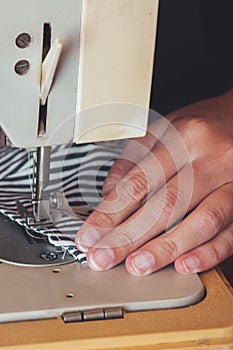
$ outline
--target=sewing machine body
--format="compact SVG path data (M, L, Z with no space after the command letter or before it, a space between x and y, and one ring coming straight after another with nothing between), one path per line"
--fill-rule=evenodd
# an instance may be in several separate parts
M27 212L20 202L17 209L24 216L28 226L44 225L51 222L51 199L46 190L49 181L50 167L50 146L71 143L83 143L144 136L147 128L153 65L158 5L158 0L91 0L48 0L23 0L19 2L10 0L2 5L0 19L3 42L0 58L2 75L0 83L1 95L0 144L23 148L37 148L32 187L32 214Z
M71 142L90 142L141 136L146 132L150 94L158 4L157 0L42 0L1 1L0 19L2 38L2 48L0 52L1 70L0 88L1 92L1 111L0 127L13 147L38 148ZM144 349L157 347L170 348L200 346L209 342L215 346L219 344L232 344L232 295L230 289L215 271L203 275L201 280L196 276L183 276L176 274L173 268L169 267L151 276L140 279L128 275L122 265L110 271L100 274L86 269L77 263L68 261L66 265L41 267L23 266L3 256L0 266L1 291L0 314L0 347L9 349L26 348L43 349L56 348L102 349L140 347ZM41 104L41 87L44 78L42 65L45 51L50 49L56 39L61 40L63 48L46 104ZM184 344L179 347L169 342L169 336L178 344ZM117 319L101 321L107 315ZM7 236L9 227L3 230ZM5 141L5 137L1 136L0 141ZM216 332L220 340L216 342ZM93 322L76 323L89 320Z
M76 142L93 142L144 135L146 131L152 74L158 0L91 0L39 0L24 0L20 2L10 1L2 2L0 18L3 42L0 54L1 68L1 113L0 126L13 146L23 148L29 148ZM42 106L40 94L43 82L48 72L44 72L43 61L57 38L63 45L62 51L46 103Z

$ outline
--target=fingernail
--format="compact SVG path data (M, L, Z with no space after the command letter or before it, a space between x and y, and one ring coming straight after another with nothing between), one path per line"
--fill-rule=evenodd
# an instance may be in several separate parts
M89 262L90 266L93 270L100 271L106 270L111 268L114 264L114 260L115 256L114 251L111 249L107 248L105 249L98 249L96 250L92 253L91 254L89 258Z
M192 257L192 256L187 258L183 261L183 265L186 272L193 273L198 272L199 262L199 261L196 257Z
M100 234L96 230L92 228L89 228L82 233L77 235L76 239L76 243L79 249L82 251L86 252L90 247L94 247L94 245L100 238Z
M137 273L142 274L150 273L153 266L155 263L154 257L151 253L147 252L141 252L134 255L134 256L132 260L131 259L132 266Z

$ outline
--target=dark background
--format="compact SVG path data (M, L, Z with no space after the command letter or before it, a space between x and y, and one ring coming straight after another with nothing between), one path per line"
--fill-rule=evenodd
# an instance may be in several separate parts
M151 103L151 108L164 115L173 110L196 101L221 94L233 87L233 0L160 0L157 39Z

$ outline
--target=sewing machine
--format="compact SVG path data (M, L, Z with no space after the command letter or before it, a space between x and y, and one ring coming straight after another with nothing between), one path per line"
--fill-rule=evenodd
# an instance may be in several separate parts
M3 41L0 52L1 72L0 86L1 98L0 145L37 150L32 198L32 214L27 212L21 203L17 206L29 227L51 223L51 199L46 190L49 181L50 147L58 144L94 142L143 136L147 128L158 6L158 0L23 0L19 2L9 0L2 3L0 22ZM0 309L0 322L22 321L26 323L4 323L0 325L1 345L17 349L22 343L25 349L32 344L37 348L49 348L63 344L64 348L102 348L141 346L144 350L156 344L168 342L165 335L183 329L182 334L174 338L188 346L194 341L205 344L205 336L214 344L214 332L202 322L204 331L196 334L198 319L202 304L204 312L211 309L211 295L217 304L221 302L212 281L219 280L219 286L226 300L224 306L226 321L213 323L213 327L221 329L222 339L232 339L229 306L232 301L228 287L215 271L201 279L197 276L180 276L170 267L142 280L129 277L120 265L113 271L100 275L74 264L68 264L55 269L54 265L41 268L17 267L2 263L0 270L3 302ZM87 283L90 291L98 284L98 300L87 301L85 288L76 291L80 283ZM190 316L191 309L184 306L198 303L192 307L194 320L187 325L181 325L183 315ZM38 310L34 304L40 301L32 295L38 289L42 305ZM48 285L51 290L45 288L53 273L53 285ZM129 291L126 300L120 294L122 290ZM17 230L10 225L3 229L8 232ZM104 330L99 320L104 320L106 326ZM39 336L36 328L45 330ZM114 288L118 294L114 300ZM59 329L59 334L55 336L55 329ZM154 285L159 285L159 290L155 290ZM114 301L108 300L111 293ZM161 311L147 311L158 308ZM174 321L179 319L180 326ZM208 298L204 298L207 289ZM56 289L61 294L55 295ZM115 346L110 340L115 339Z
M111 1L52 1L24 1L18 4L13 1L3 7L1 17L2 32L4 39L4 46L0 54L2 72L0 85L1 91L1 122L0 120L2 146L7 145L28 149L37 147L37 159L35 170L32 201L33 207L33 218L28 214L28 225L39 225L50 221L49 210L50 202L45 192L49 179L50 146L59 144L93 142L132 137L142 136L146 133L154 50L156 23L157 1L136 2L122 1L116 5ZM15 101L9 105L9 93Z

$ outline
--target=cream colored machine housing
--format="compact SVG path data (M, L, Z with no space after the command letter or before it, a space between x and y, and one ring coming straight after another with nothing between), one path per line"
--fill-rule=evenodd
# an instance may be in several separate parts
M0 15L2 38L2 46L0 51L1 73L0 85L1 95L1 107L0 126L14 147L31 148L73 142L88 142L142 136L146 131L151 85L158 4L158 0L23 0L19 2L14 0L1 1L1 11ZM62 42L63 48L46 104L43 108L40 99L43 53L51 47L57 38Z

